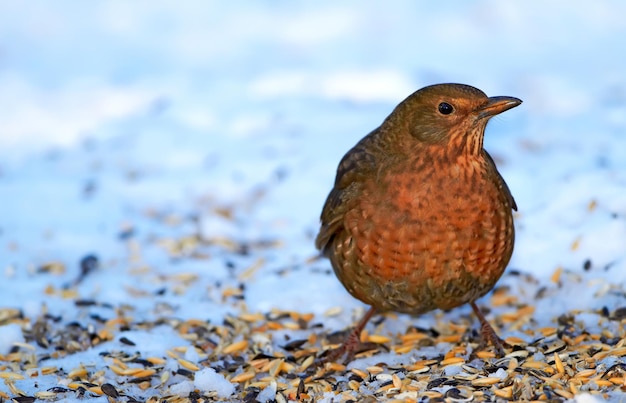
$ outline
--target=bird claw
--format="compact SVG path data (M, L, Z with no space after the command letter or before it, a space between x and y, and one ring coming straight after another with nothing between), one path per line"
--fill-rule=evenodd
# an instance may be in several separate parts
M481 325L481 341L479 345L479 350L484 349L488 343L491 343L496 351L496 355L499 357L503 357L505 355L505 351L503 347L505 343L496 333L492 326L491 326L475 303L471 302L470 304L475 313L478 318Z
M335 362L340 361L346 364L353 360L356 350L348 349L346 345L348 343L343 343L342 345L336 348L327 350L322 353L315 361L314 364L318 367L324 366L327 363Z
M486 322L484 323L488 326L481 325L481 340L478 349L480 350L484 350L490 342L493 346L496 354L498 358L504 357L505 353L504 346L505 342L497 335L492 327Z

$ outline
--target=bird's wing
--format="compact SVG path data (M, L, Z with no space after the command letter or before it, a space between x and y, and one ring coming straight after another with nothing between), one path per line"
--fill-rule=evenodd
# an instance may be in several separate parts
M497 184L500 189L503 190L513 210L517 212L517 206L513 196L508 186L503 178L497 169L495 163L493 159L487 151L484 151L487 160L490 164L497 177Z
M355 206L361 194L365 179L373 174L376 169L376 159L374 155L366 150L372 146L374 132L364 138L345 155L338 166L335 184L327 198L321 214L321 227L315 243L317 248L325 254L327 249L332 245L333 238L344 229L344 215Z

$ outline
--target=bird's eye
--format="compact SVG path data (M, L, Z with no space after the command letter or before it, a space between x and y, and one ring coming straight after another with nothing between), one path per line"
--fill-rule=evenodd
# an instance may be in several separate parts
M452 113L454 110L453 106L446 102L442 102L438 105L438 109L440 113L444 115L448 115Z

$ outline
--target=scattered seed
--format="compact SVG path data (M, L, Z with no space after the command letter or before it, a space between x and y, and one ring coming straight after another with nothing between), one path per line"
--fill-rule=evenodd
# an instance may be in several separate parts
M478 358L485 359L495 358L496 356L494 352L486 351L480 351L476 353L476 355Z
M101 385L101 389L103 393L110 397L115 398L119 397L119 394L117 390L114 386L109 383L105 383Z
M506 399L512 399L513 396L512 387L508 387L500 389L496 389L494 390L494 394L499 397Z
M555 351L554 356L555 366L558 373L562 374L565 373L565 369L563 363L560 358L558 354Z
M153 376L157 373L155 369L142 369L133 374L134 377L137 378L147 378Z
M223 354L231 354L235 352L239 352L246 349L248 347L248 343L250 343L246 340L241 340L241 341L233 343L227 346L223 349Z
M46 367L42 367L41 370L41 374L44 375L48 375L56 373L58 370L58 368L53 366L50 366Z
M496 377L486 377L482 378L478 378L470 382L474 386L490 386L503 381L501 380L503 379Z
M57 393L50 391L38 391L40 392L35 392L34 397L38 399L45 400L55 400L58 398Z
M465 359L464 359L460 357L454 357L446 359L445 359L440 362L440 365L443 366L459 364L465 363Z
M242 383L252 379L256 376L256 372L245 372L231 378L230 381L234 383Z
M164 365L166 362L167 361L162 358L158 357L149 357L145 359L152 364L157 365Z
M0 378L4 379L15 380L22 380L26 378L21 374L13 372L0 372Z
M258 258L251 266L243 271L238 277L240 281L245 281L250 280L259 269L263 267L265 263L265 259L261 258Z
M346 367L345 365L333 362L329 363L326 363L326 368L330 371L341 372L345 371Z
M329 317L337 316L341 313L343 309L342 308L337 306L338 307L333 307L328 309L324 314L324 316Z
M381 335L369 335L369 337L367 339L368 342L379 344L383 344L391 342L391 338Z
M553 391L558 395L567 399L573 399L574 397L574 395L570 392L564 389L557 389Z
M177 360L182 367L190 371L199 371L200 369L197 365L187 360L180 358L177 359Z
M379 366L370 366L365 369L370 373L370 374L375 375L382 373L384 370L385 369Z
M80 367L76 369L75 369L68 374L68 378L73 379L77 378L82 379L87 377L87 371L84 367Z
M267 312L250 312L243 300L244 286L213 285L212 298L233 298L227 304L240 304L241 312L216 323L203 319L175 319L175 307L165 303L154 307L162 319L137 323L131 318L132 306L113 307L100 300L81 300L76 296L51 287L46 291L57 297L70 298L85 312L84 317L69 322L46 315L34 320L27 318L18 310L0 309L0 324L19 323L23 329L25 343L16 343L12 350L0 357L0 376L6 383L5 391L0 391L0 400L34 399L47 400L63 399L62 392L86 400L102 394L111 399L118 399L127 384L170 403L192 400L207 401L216 398L210 393L192 392L187 398L168 395L170 386L184 377L191 380L199 369L208 365L237 385L239 395L233 399L252 403L263 389L274 383L277 391L274 401L318 401L331 392L334 400L373 401L377 400L414 402L431 399L455 402L504 400L557 400L575 398L584 391L598 397L624 389L626 368L622 363L626 353L626 337L620 323L626 318L626 307L615 307L598 310L567 310L550 325L537 328L532 321L536 305L527 301L534 296L549 298L555 294L556 286L543 284L519 271L514 279L530 287L527 294L513 295L514 286L498 287L491 297L493 324L499 326L498 333L516 335L505 339L507 355L498 359L491 349L476 351L478 336L470 320L461 315L451 322L446 315L434 316L436 323L427 329L410 328L383 336L376 320L362 333L363 341L374 347L358 355L378 364L365 368L346 367L341 361L315 365L316 357L345 338L344 330L335 341L322 323L313 322L314 314L275 309ZM142 356L142 340L128 340L126 331L151 329L166 325L176 330L186 343L159 356ZM45 366L46 360L60 359L112 340L134 346L133 351L100 351L106 366L89 363L70 369ZM54 376L63 387L39 391L32 397L25 396L17 386L21 380ZM183 292L199 278L194 272L162 277L169 285L161 287L168 292ZM582 276L559 267L551 280L563 288L571 281L583 282ZM580 314L597 315L599 331L593 334L576 318ZM407 355L403 364L387 365L382 350ZM256 275L264 262L256 261L246 270L235 270L246 278ZM422 359L426 347L441 351L440 343L452 343L441 355ZM241 251L264 246L232 241L233 250ZM594 284L605 293L620 292L614 284L599 282ZM196 363L183 359L190 347L200 355ZM154 269L144 266L129 270L129 275L147 274ZM457 364L463 371L447 377L445 367ZM326 317L344 313L340 306L326 311ZM191 248L201 248L204 241L198 238L186 245ZM154 292L126 290L132 295L153 296ZM489 376L496 371L506 371L502 377ZM171 360L178 363L179 369L171 371ZM393 315L385 315L382 320L399 320ZM162 400L147 398L146 403L156 403ZM608 361L616 363L607 368Z
M557 267L557 268L553 273L550 279L553 283L557 283L560 281L562 273L563 273L563 268L561 267Z
M100 386L93 386L88 388L88 390L91 392L99 395L103 395L104 393Z

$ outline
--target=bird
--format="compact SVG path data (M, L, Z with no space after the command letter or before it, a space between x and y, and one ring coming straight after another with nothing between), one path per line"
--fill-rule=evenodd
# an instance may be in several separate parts
M320 229L315 241L316 248L329 259L335 275L350 294L370 307L339 347L327 352L326 360L352 359L360 346L360 334L373 315L390 311L418 315L437 309L446 310L469 304L480 322L481 346L490 342L501 357L504 353L502 342L475 302L491 290L502 275L512 256L515 236L513 214L517 206L509 188L497 169L493 159L483 147L485 129L490 118L521 104L521 99L508 96L488 97L483 91L465 84L445 83L423 87L403 100L379 126L363 138L345 154L338 165L335 181L322 209Z

